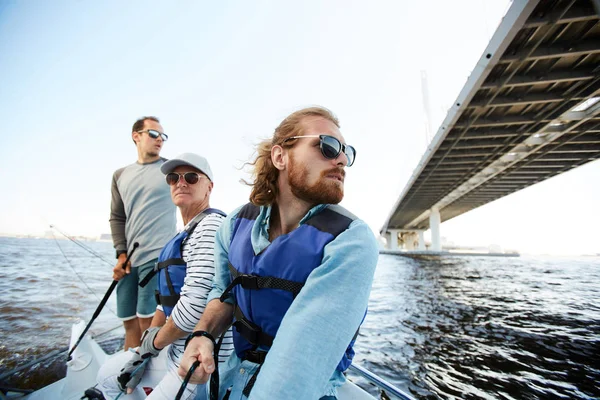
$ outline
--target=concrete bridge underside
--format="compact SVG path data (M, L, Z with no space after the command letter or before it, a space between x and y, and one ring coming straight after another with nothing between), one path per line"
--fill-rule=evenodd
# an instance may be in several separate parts
M423 248L421 231L432 228L432 250L440 251L439 224L497 199L592 161L600 158L600 0L515 0L501 23L386 220L380 233L414 248L417 237L416 249Z

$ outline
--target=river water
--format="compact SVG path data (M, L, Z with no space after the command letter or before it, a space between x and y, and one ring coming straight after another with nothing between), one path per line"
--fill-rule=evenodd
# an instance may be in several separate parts
M440 259L415 259L381 254L376 274L368 314L357 341L355 361L419 399L600 399L600 257L565 258L523 257L515 258L473 257L448 257ZM111 265L114 259L111 243L82 242L109 262L102 261L68 240L0 238L0 375L45 354L68 345L71 324L82 318L88 321L111 282ZM64 357L49 360L14 376L1 384L23 388L40 388L65 374ZM90 330L97 334L120 325L114 314L114 294ZM108 352L121 346L121 329L102 335L102 344ZM361 386L377 397L383 396L376 388L359 377L351 377Z

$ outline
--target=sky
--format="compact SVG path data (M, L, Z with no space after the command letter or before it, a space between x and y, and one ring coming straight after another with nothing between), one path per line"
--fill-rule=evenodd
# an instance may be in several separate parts
M137 1L0 1L0 119L4 128L0 152L1 195L0 200L0 234L41 234L52 224L71 235L95 236L109 232L110 183L114 170L134 162L138 156L130 135L133 122L142 115L158 115L169 138L160 155L170 158L187 151L207 156L216 180L210 204L227 212L248 201L249 189L239 181L250 177L242 165L252 157L255 143L270 137L278 123L295 109L322 104L338 115L345 140L357 149L357 162L347 170L343 206L362 218L377 234L427 147L426 124L437 130L509 7L507 0L407 1L189 1L167 2ZM598 238L600 191L600 165L597 161L486 205L442 224L440 234L456 244L475 246L494 244L526 253L569 254L600 253ZM428 121L424 110L420 71L426 71L431 112Z

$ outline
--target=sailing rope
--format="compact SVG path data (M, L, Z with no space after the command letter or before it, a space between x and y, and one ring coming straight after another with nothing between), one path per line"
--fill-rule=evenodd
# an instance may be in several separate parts
M52 230L52 234L55 241L60 251L70 267L78 278L85 286L91 294L93 294L100 302L101 300L100 298L93 290L78 273L63 250L58 241ZM117 316L115 311L113 310L108 306L105 307L114 315ZM102 260L106 261L99 256L98 255Z
M103 261L108 264L114 267L114 263L112 263L104 258L99 254L79 241L75 239L71 236L63 232L54 225L50 225L50 229L54 229L64 236L64 237L68 239L77 245ZM53 236L54 236L54 232L52 231L53 232Z

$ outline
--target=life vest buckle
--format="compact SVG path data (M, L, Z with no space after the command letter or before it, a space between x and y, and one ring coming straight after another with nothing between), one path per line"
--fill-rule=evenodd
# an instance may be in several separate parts
M265 359L266 359L267 352L263 351L258 351L246 350L243 355L242 360L246 360L257 364L263 364Z
M239 276L235 279L239 279L241 286L245 289L249 289L256 290L260 289L259 285L258 276L244 274Z

